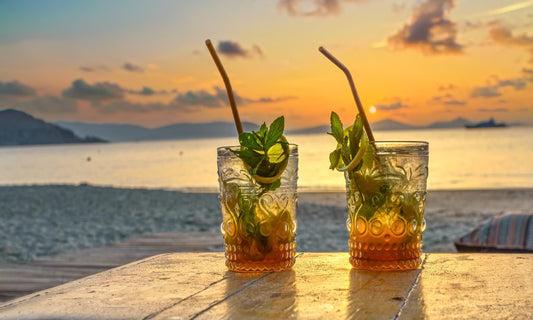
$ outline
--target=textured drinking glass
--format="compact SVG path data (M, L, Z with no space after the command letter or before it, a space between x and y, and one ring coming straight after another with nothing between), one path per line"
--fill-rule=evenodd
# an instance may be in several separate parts
M298 154L297 145L290 144L288 165L281 175L281 186L273 191L266 191L250 174L243 161L229 150L239 150L240 146L218 147L217 152L217 159L220 193L220 201L223 221L221 227L225 242L226 265L229 270L242 272L275 271L289 269L295 264L295 236L297 225L296 218L297 196Z
M416 269L421 263L422 234L426 226L426 222L424 218L424 209L426 194L426 183L428 175L428 142L417 142L400 141L396 142L375 142L377 152L372 169L361 171L345 171L348 211L348 218L346 223L350 234L349 246L350 260L353 267L357 269L378 270L401 270Z

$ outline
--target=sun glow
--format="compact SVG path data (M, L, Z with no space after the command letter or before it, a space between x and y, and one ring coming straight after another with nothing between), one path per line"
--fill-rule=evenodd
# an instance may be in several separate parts
M377 110L378 109L374 106L370 106L372 107L369 107L369 111L371 114L375 114Z

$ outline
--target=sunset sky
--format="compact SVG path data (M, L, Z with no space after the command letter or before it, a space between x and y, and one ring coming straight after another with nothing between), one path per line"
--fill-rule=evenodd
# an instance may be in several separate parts
M64 120L68 121L129 123L153 127L179 122L232 121L223 83L204 43L207 38L212 40L229 75L236 95L242 120L260 123L285 114L287 127L295 129L328 123L330 110L336 110L346 123L354 118L355 107L346 79L340 70L319 53L318 46L324 46L351 70L362 101L369 112L370 120L392 119L416 125L463 117L476 121L494 117L498 120L533 124L533 0L260 0L144 1L50 1L0 0L0 109L15 108L49 121Z

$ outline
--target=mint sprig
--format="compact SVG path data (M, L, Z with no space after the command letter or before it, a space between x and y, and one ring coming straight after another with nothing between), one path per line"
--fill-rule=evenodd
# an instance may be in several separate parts
M239 134L239 140L241 147L239 151L231 151L242 159L249 169L249 173L253 176L259 176L265 178L276 177L279 173L285 169L288 159L288 143L283 136L284 128L284 117L280 116L271 123L270 128L264 123L260 126L259 131L246 132ZM281 183L279 178L271 183L264 183L258 182L266 189L264 191L273 190L279 187Z
M375 153L373 146L371 145L364 131L363 121L359 114L357 116L352 126L348 129L344 131L342 122L339 117L335 112L332 112L330 118L331 132L327 133L333 136L337 143L336 149L329 154L330 165L330 169L333 170L349 163L356 155L359 151L362 145L367 146L362 161L354 170L359 170L364 165L371 166Z

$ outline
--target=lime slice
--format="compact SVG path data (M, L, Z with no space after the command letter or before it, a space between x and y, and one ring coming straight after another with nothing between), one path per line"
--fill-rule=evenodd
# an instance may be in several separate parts
M352 170L362 161L366 148L366 143L365 145L364 143L360 145L360 148L354 158L346 165L343 164L345 163L340 163L337 167L336 169L341 172Z
M361 140L358 152L348 164L344 164L344 163L341 158L336 168L338 171L342 172L352 170L362 161L367 145L366 143L363 143L363 140ZM353 128L353 124L344 130L344 135L345 137L349 136L350 133Z
M278 140L267 152L267 157L268 161L264 161L261 163L256 171L256 174L252 177L258 182L264 184L271 184L277 181L281 176L283 172L287 166L289 158L289 148L287 140L283 135Z

